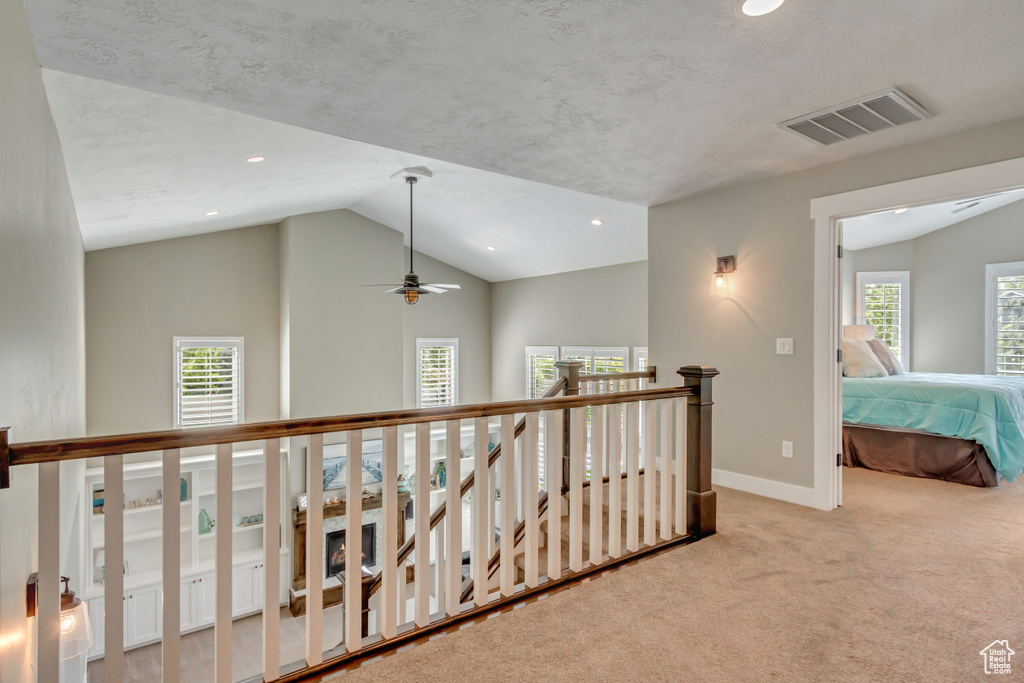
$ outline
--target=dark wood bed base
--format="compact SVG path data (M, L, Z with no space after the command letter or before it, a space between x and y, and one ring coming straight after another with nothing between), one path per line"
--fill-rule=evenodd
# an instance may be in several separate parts
M862 467L878 471L909 476L931 478L980 487L996 487L998 483L997 473L988 458L984 447L976 442L919 431L891 427L843 423L843 464L850 467Z

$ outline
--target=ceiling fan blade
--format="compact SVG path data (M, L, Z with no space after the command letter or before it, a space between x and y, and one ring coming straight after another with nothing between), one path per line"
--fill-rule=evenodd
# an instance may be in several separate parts
M953 210L952 209L951 214L953 214L967 210L972 208L980 204L980 201L974 201L974 202Z
M393 293L401 291L405 288L401 285L387 291L384 293Z
M425 290L426 292L437 293L444 293L448 290L431 285L422 285L421 283L420 288L421 290Z
M400 287L404 285L393 283L389 283L387 284L366 284L360 285L363 287Z
M976 198L967 200L959 201L961 202L956 202L957 205L970 203L973 202L979 202L982 200L987 199L993 197L1000 196L1007 193L1002 192L998 193Z
M446 284L431 283L422 286L427 286L443 288L448 289L453 289L457 290L462 288L457 284Z

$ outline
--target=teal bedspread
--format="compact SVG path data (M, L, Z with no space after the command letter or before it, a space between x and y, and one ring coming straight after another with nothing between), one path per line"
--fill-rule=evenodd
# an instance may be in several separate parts
M932 373L908 373L882 378L843 378L843 422L892 426L918 430L975 441L983 445L994 468L1007 480L1012 481L1024 471L1024 378Z

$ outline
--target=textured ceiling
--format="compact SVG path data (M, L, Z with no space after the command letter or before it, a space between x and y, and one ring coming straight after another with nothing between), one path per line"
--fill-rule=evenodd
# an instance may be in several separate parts
M1024 4L1017 0L788 0L777 12L755 19L737 14L735 0L389 0L340 2L277 0L34 0L27 5L42 65L51 68L201 102L359 141L646 206L743 179L778 174L1024 114ZM888 87L899 86L936 115L933 119L822 148L776 129L777 122Z
M646 259L646 211L644 207L386 149L210 106L60 72L44 70L44 81L60 137L86 249L96 249L270 222L300 214L347 207L402 232L408 229L408 187L401 179L388 179L398 169L426 164L436 175L416 185L416 249L491 281L531 276ZM244 160L256 154L266 159L254 165ZM605 222L599 229L589 223L597 216Z
M912 239L952 225L1011 203L1024 200L1024 190L1017 190L983 198L959 200L916 207L898 215L890 211L851 218L843 220L843 241L845 248L852 250L864 249Z

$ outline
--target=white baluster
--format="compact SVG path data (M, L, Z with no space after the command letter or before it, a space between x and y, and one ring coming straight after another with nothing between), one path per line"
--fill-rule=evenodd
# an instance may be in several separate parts
M281 544L281 458L280 439L267 439L264 446L264 517L263 537L264 553L263 566L264 572L263 621L263 681L274 681L279 677L280 667L280 618Z
M398 427L387 427L382 430L382 473L383 543L381 566L381 587L378 592L378 611L381 634L386 639L394 638L397 634L399 593L399 587L397 559L399 519L397 481L399 471L398 462Z
M214 665L216 683L229 683L233 682L232 667L232 624L233 610L232 575L233 571L232 552L232 517L233 497L232 486L233 464L232 460L233 452L232 443L216 445L216 483L215 487L216 503L215 572L216 599L214 636L215 640Z
M112 455L104 458L104 565L104 676L107 683L124 683L124 616L125 604L123 568L123 509L124 499L123 476L123 455ZM193 488L193 501L196 494Z
M501 420L501 454L499 460L500 468L501 512L500 537L500 566L499 571L501 596L512 595L514 588L514 522L515 502L517 497L514 466L514 415L502 415Z
M525 583L527 588L537 587L539 580L539 559L538 478L538 455L537 451L539 424L539 413L527 413L522 449L525 478L524 498L525 502Z
M556 410L545 413L545 450L548 493L547 513L548 519L547 542L548 562L547 573L549 581L560 579L562 571L562 529L561 525L562 507L563 411Z
M490 493L491 488L488 465L488 418L477 418L475 422L474 453L474 485L472 491L472 539L471 560L474 601L477 606L484 606L488 601L488 563L490 555L489 549L493 535L493 527L489 522L489 512L491 508Z
M462 520L463 516L461 492L461 424L459 420L449 420L447 424L446 444L447 448L446 459L446 536L448 540L447 559L447 615L452 616L458 615L461 610L462 568Z
M436 599L436 607L432 613L444 613L446 606L446 581L447 583L445 548L445 524L443 520L435 527L434 532L435 568L434 566L434 592Z
M676 533L680 535L687 535L685 507L686 503L686 479L685 426L685 400L681 399L672 400L675 428L674 450L675 464L675 525Z
M353 430L348 432L346 440L346 539L344 600L345 632L345 640L346 650L351 653L359 651L362 646L362 442L362 430Z
M600 564L603 560L603 497L604 487L603 483L605 455L605 429L607 410L606 405L592 407L591 416L591 445L590 526L590 547L589 560L592 565Z
M570 423L571 428L570 451L569 521L570 525L569 534L569 569L574 572L582 571L583 555L583 523L582 519L583 507L582 482L583 482L586 450L586 408L576 408L571 410Z
M60 658L60 595L62 588L60 581L60 466L59 462L45 462L38 466L38 536L37 613L38 637L37 653L38 681L58 681ZM122 539L108 537L106 541L120 543ZM16 523L14 519L6 519L6 523Z
M657 414L657 407L653 402L647 401L643 403L644 431L644 466L645 470L644 481L644 544L652 547L656 541L656 532L657 514L656 510L657 494L657 455L658 451Z
M418 627L427 626L430 622L429 596L430 562L430 489L429 485L430 469L430 423L421 423L416 426L415 456L416 478L414 509L415 527L415 569L414 588L415 622Z
M659 507L660 517L660 538L667 541L672 537L671 526L673 508L672 503L672 448L674 443L672 399L657 402L659 410L660 435L658 453L660 476L660 489L661 495Z
M323 559L323 434L309 435L307 452L306 473L307 504L306 521L306 661L309 666L314 666L323 661L322 629L323 579L324 581Z
M407 613L408 609L408 561L403 561L397 568L397 588L398 602L397 621L398 625L403 625L409 621ZM398 427L398 448L397 471L399 475L404 475L405 471L407 441L406 436L407 427ZM407 541L406 534L407 525L406 508L399 511L399 518L403 531L403 544ZM410 494L414 493L412 489L411 481L406 481Z
M626 548L628 552L636 552L639 548L639 403L634 401L627 404L626 411L626 462L627 466L626 497L627 516L626 521Z
M608 444L607 442L609 487L609 512L608 547L610 557L615 558L621 556L622 546L621 536L622 510L622 480L621 476L622 468L622 404L614 404L609 407Z
M180 553L181 543L180 504L179 495L171 495L180 490L180 449L170 449L163 452L162 461L162 489L163 493L162 515L162 680L166 683L176 683L180 677Z

